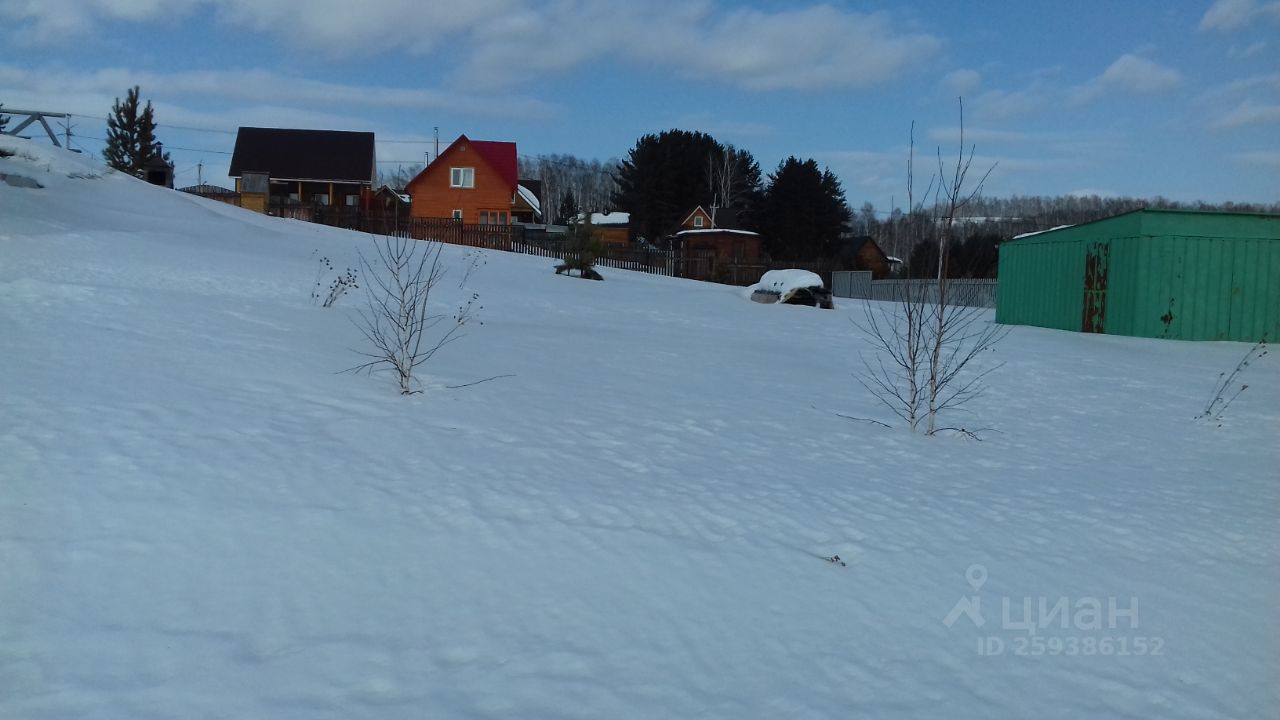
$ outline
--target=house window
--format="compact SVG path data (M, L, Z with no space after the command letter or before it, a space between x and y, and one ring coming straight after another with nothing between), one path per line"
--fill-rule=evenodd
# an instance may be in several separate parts
M695 228L702 228L704 225L704 218L701 216L696 216L693 223Z
M312 196L313 203L318 206L329 206L329 198L328 194L323 193L319 193Z
M507 225L507 213L504 211L481 211L479 217L480 224Z
M345 205L349 207L353 207L357 205L359 200L359 195L345 195Z
M455 167L451 169L451 176L450 187L459 188L475 188L475 172L474 168L468 167Z
M452 212L452 218L456 220L463 220L463 209L454 209Z

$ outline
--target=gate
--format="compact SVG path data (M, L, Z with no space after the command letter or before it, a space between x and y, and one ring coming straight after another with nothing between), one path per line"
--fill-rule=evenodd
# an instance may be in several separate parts
M1097 241L1089 243L1086 253L1083 298L1083 313L1081 331L1091 333L1105 333L1107 289L1110 248L1110 241Z

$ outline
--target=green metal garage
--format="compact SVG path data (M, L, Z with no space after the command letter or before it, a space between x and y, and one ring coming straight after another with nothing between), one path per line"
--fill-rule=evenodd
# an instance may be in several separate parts
M1000 245L996 318L998 322L1086 332L1188 340L1274 341L1280 337L1280 215L1144 209L1089 223L1023 236Z

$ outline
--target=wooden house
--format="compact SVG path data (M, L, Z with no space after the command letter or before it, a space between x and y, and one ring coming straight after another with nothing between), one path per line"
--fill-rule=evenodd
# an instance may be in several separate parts
M702 255L713 257L717 263L755 264L762 261L762 239L760 235L752 231L720 228L708 228L706 229L683 230L675 234L676 246L683 249L686 255Z
M630 243L630 213L618 212L609 213L591 213L591 223L596 229L602 243L608 247L622 249L628 247ZM586 218L586 214L580 214L575 218L575 222L583 222Z
M519 196L518 187L516 143L512 142L475 141L461 134L420 173L406 185L405 192L411 196L411 213L413 218L435 218L454 219L466 224L507 225L511 223Z
M689 213L681 223L678 231L711 229L715 227L715 223L710 213L700 206L699 206Z
M888 257L872 237L866 236L849 236L837 241L832 260L832 270L848 270L871 271L874 280L888 279L893 269Z
M723 213L724 225L718 225L712 214L699 205L691 211L682 222L680 228L671 238L671 246L682 253L684 257L698 260L698 275L735 282L739 280L735 271L724 274L731 266L753 267L747 274L756 273L755 266L763 267L764 257L762 237L757 233L729 225L737 222L733 214Z
M236 191L243 191L241 183L245 173L264 173L268 178L268 206L302 205L307 206L359 206L361 195L372 189L376 176L376 157L373 133L319 130L241 127L238 132L229 173L236 181Z

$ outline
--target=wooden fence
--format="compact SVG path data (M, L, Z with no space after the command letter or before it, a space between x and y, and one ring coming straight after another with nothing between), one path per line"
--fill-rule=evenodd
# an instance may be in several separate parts
M268 214L380 235L394 235L489 250L521 253L558 260L563 258L567 239L563 229L552 226L471 224L451 219L413 218L401 210L363 210L353 207L317 207L294 205L271 205ZM810 270L820 275L829 287L832 280L832 263L828 261L739 260L717 257L713 251L686 251L606 246L595 261L598 266L735 285L753 285L767 270L789 268Z

